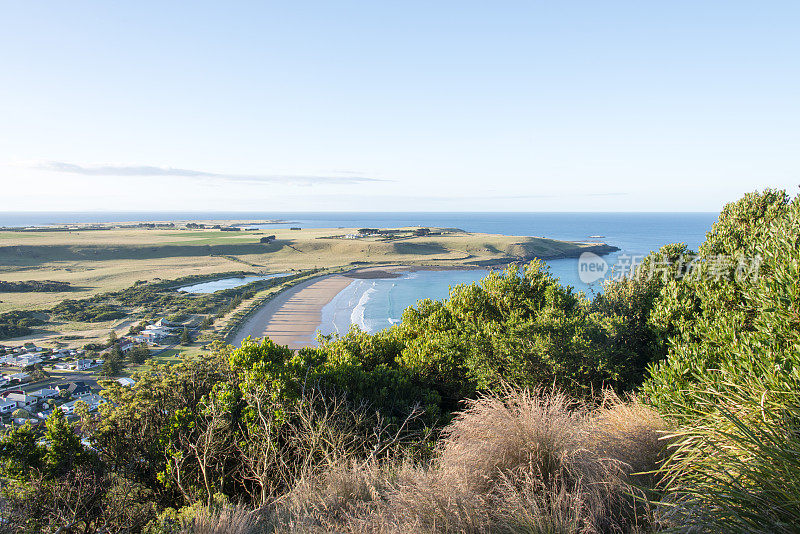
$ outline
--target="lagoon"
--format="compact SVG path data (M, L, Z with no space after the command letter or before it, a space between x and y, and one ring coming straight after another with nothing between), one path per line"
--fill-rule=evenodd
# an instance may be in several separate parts
M255 281L266 280L276 278L290 276L293 273L275 273L267 275L256 275L240 277L233 277L216 280L180 287L176 290L189 293L207 294L222 290L235 288Z

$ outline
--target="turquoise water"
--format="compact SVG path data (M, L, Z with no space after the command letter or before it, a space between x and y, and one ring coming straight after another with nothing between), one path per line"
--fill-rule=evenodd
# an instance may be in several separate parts
M485 269L468 270L424 271L404 272L400 278L380 279L355 279L322 309L322 322L318 330L324 334L337 333L345 334L352 324L357 325L363 330L372 333L400 322L404 308L415 305L419 299L426 298L437 300L448 298L451 287L476 282L487 276L490 271ZM577 260L573 259L548 261L551 272L564 283L572 286L590 296L599 289L598 284L587 285L580 282L577 272Z
M572 241L603 242L619 247L619 251L603 257L611 267L626 256L640 257L669 243L682 242L696 250L717 217L714 213L636 213L524 214L507 214L320 214L318 218L309 218L300 222L307 227L392 227L418 225L461 228L469 231L515 235L532 235ZM441 299L448 298L450 286L477 281L489 274L487 270L477 269L466 271L429 271L407 272L401 278L373 280L355 280L323 309L320 331L324 333L345 333L352 323L372 334L399 321L405 308L414 305L421 298ZM586 285L579 278L577 258L548 260L549 271L563 283L583 292L590 298L602 291L601 281Z
M322 324L319 329L323 334L336 333L345 334L352 324L357 325L363 330L373 333L400 321L404 309L414 304L421 298L442 299L448 297L450 285L468 284L479 280L487 275L489 271L482 269L470 270L428 271L404 272L400 278L378 279L356 279L322 309Z
M181 287L176 290L191 293L207 294L222 290L235 288L259 280L266 280L275 278L288 276L293 273L277 273L268 275L255 276L234 277L195 284Z

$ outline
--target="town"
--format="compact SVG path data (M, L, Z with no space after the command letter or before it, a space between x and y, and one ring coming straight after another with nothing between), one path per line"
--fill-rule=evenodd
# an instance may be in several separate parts
M28 423L34 426L42 425L53 411L59 408L69 418L78 418L81 413L94 413L106 401L101 395L103 379L114 380L124 386L131 386L136 382L128 376L115 376L123 374L120 363L125 357L133 363L142 363L155 351L161 351L181 340L182 328L164 319L145 325L138 333L121 337L111 333L105 346L94 344L82 347L41 347L30 341L18 346L0 345L0 367L3 371L0 381L0 418L4 426L20 426Z

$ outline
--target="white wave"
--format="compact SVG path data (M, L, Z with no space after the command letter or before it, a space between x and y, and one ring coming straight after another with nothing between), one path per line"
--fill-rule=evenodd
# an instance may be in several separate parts
M363 292L358 302L352 311L350 319L351 319L351 324L357 324L363 331L368 331L364 315L366 306L370 299L372 294L376 293L376 284L373 282L371 286L367 290Z

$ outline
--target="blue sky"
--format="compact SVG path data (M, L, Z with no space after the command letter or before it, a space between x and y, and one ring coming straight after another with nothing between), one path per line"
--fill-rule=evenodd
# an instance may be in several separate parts
M774 185L796 192L800 177L800 5L795 2L411 2L3 2L0 30L0 173L4 210L139 210L576 211L713 211L747 191Z

